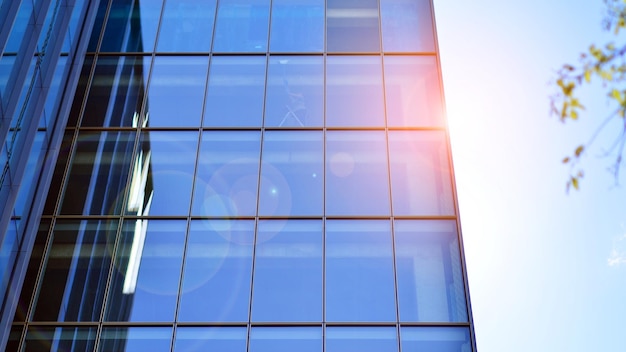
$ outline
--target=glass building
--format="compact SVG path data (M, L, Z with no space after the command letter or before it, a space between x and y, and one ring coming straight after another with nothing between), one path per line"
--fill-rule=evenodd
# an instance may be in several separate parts
M2 176L0 187L0 292L1 296L0 347L8 351L29 351L412 352L476 352L445 114L431 0L2 0L0 10L0 128Z

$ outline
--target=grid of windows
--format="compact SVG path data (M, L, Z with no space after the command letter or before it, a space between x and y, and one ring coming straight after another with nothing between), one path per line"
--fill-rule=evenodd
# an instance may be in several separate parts
M155 0L151 1L109 0L101 3L42 221L11 333L8 350L128 351L349 351L473 351L460 244L431 13L430 0Z

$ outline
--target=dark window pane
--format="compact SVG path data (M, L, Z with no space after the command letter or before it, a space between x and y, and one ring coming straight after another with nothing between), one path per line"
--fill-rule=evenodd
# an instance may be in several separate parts
M43 214L50 215L54 213L60 197L59 193L61 189L65 170L72 148L73 131L67 131L64 135L60 146L56 164L48 192Z
M390 225L388 221L367 220L363 221L328 220L326 226L326 317L327 321L352 322L365 322L396 321L396 314L393 263Z
M9 334L6 346L5 347L5 352L18 352L19 343L20 341L23 328L22 326L13 326L10 331Z
M97 329L95 327L85 328L76 328L72 327L60 328L36 327L30 327L27 332L23 350L30 352L68 351L92 351L95 346L95 338Z
M118 328L111 328L105 327L102 331L98 351L101 352L117 352L121 351L128 352L169 352L171 347L171 342L172 328L168 327L140 327Z
M68 127L72 127L77 126L79 119L83 106L83 102L84 98L87 93L87 89L89 80L91 75L91 69L94 62L93 56L86 57L81 70L76 90L74 96L67 125Z
M326 36L328 52L380 52L380 47L378 5L378 0L327 0L327 9L326 13L327 19L327 31Z
M324 0L272 0L272 16L270 38L270 50L274 52L319 52L323 51L324 32Z
M317 127L323 125L324 75L323 56L271 56L269 63L264 126L281 127Z
M435 50L434 41L432 17L430 5L431 0L380 0L382 23L383 43L384 51L389 52L432 52Z
M154 47L157 28L161 10L162 0L143 1L137 0L132 1L124 0L113 0L107 22L103 40L100 51L107 52L152 52Z
M439 322L467 322L468 318L466 308L462 269L455 221L401 220L396 220L394 224L399 305L400 321Z
M462 352L471 351L472 347L470 342L469 331L467 327L401 327L401 345L403 351L417 351L440 352Z
M205 351L228 352L246 352L246 347L247 331L246 327L178 327L176 331L176 338L174 350L176 352Z
M197 0L167 0L165 6L159 33L159 42L157 47L157 51L166 52L207 52L210 50L216 6L216 0L201 1Z
M250 287L252 260L252 251L254 235L254 221L240 220L203 220L192 222L188 239L186 259L178 319L180 321L239 322L247 322L250 297Z
M318 327L252 327L250 334L250 352L322 352L322 330Z
M266 52L268 37L269 7L269 0L219 0L213 52Z
M261 322L322 321L322 223L318 221L294 220L268 220L259 222L256 244L252 315L252 320Z
M398 352L397 332L396 327L326 327L326 352ZM421 351L419 350L405 349L404 352Z
M313 131L267 131L264 136L263 143L263 156L261 174L261 185L259 211L259 215L323 215L323 136L321 132Z

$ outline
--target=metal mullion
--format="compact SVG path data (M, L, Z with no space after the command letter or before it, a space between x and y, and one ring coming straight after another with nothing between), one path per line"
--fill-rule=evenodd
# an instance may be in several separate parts
M327 327L326 316L326 299L327 295L326 284L326 238L327 234L326 193L326 184L327 180L326 173L327 145L327 126L326 122L327 110L327 60L328 56L327 49L327 9L328 7L327 0L324 0L323 48L322 56L323 72L323 90L322 94L323 98L322 109L322 175L322 249L322 335L322 352L326 352L326 331Z

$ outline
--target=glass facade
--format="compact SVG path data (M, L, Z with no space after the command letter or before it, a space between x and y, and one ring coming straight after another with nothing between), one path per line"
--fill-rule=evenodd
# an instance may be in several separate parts
M443 103L431 0L103 0L90 3L94 22L76 71L75 93L69 101L57 147L60 152L50 172L49 191L41 197L41 216L32 235L32 244L7 343L6 351L166 351L469 352L475 348Z

